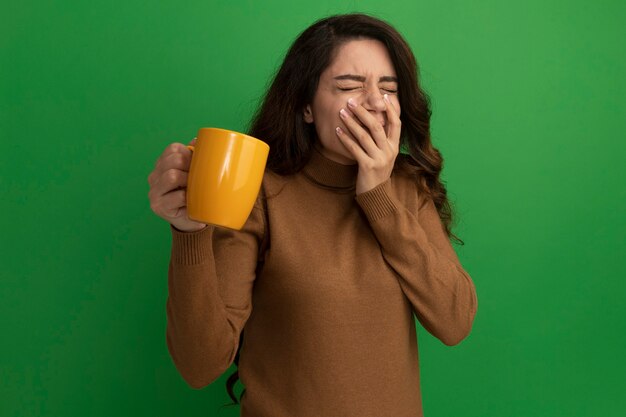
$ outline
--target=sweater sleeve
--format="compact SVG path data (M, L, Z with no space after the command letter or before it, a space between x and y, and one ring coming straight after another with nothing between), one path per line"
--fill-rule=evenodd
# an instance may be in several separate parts
M252 310L252 289L260 259L259 255L265 231L263 210L258 200L242 229L238 231L210 225L197 232L183 232L170 225L172 236L172 244L168 275L168 295L166 305L167 322L166 339L168 350L176 367L184 379L191 387L199 389L213 382L233 364L238 347L240 334Z
M371 190L356 196L356 200L364 212L379 243L385 260L397 274L401 288L411 304L416 317L427 331L447 345L452 346L462 341L470 332L477 309L477 298L474 284L469 274L464 270L449 240L432 199L424 197L417 203L418 208L411 211L397 197L392 186L392 180L389 179Z

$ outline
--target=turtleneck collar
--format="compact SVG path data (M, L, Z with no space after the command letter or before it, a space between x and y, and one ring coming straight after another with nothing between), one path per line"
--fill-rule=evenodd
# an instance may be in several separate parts
M317 185L327 189L347 192L356 189L356 180L358 172L358 164L344 165L329 159L325 156L314 145L310 160L302 170L303 175Z

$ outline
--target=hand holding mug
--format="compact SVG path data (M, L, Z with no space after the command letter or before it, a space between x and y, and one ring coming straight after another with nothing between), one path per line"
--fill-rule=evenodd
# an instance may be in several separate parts
M157 215L167 221L180 231L188 232L197 231L204 228L206 224L189 219L187 212L187 180L192 158L192 151L185 145L181 143L171 143L165 149L156 162L154 170L148 175L148 181L150 188L148 195L152 211ZM189 144L195 145L196 137Z
M200 128L197 136L188 146L178 143L171 143L157 161L154 171L149 175L148 180L151 187L149 194L152 210L179 230L190 232L200 230L208 224L239 230L243 227L251 212L260 189L269 152L269 146L261 140L235 131L216 128Z

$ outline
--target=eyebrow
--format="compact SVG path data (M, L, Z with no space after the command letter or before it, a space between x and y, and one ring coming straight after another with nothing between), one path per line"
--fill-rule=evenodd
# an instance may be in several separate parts
M365 77L363 76L351 74L345 74L333 78L336 80L351 80L363 82L365 81ZM379 82L396 82L397 84L398 80L397 77L389 76L383 76L379 78Z

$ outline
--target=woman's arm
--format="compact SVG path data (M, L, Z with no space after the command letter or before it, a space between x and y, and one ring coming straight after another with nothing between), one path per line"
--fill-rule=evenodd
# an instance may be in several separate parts
M378 241L385 259L398 275L399 284L412 306L417 318L427 331L449 346L456 345L466 337L470 332L477 309L477 298L474 284L468 273L463 269L455 252L451 245L432 199L424 197L420 198L414 209L410 211L397 196L392 185L392 181L399 181L399 177L393 177L368 192L357 195L356 200L363 210ZM411 192L416 193L416 188Z
M168 275L167 322L166 339L169 352L177 369L188 384L195 388L201 388L213 382L230 367L237 351L241 332L252 310L251 295L257 267L258 255L265 231L263 212L258 200L242 230L236 231L210 225L198 232L182 232L171 226L172 246Z

